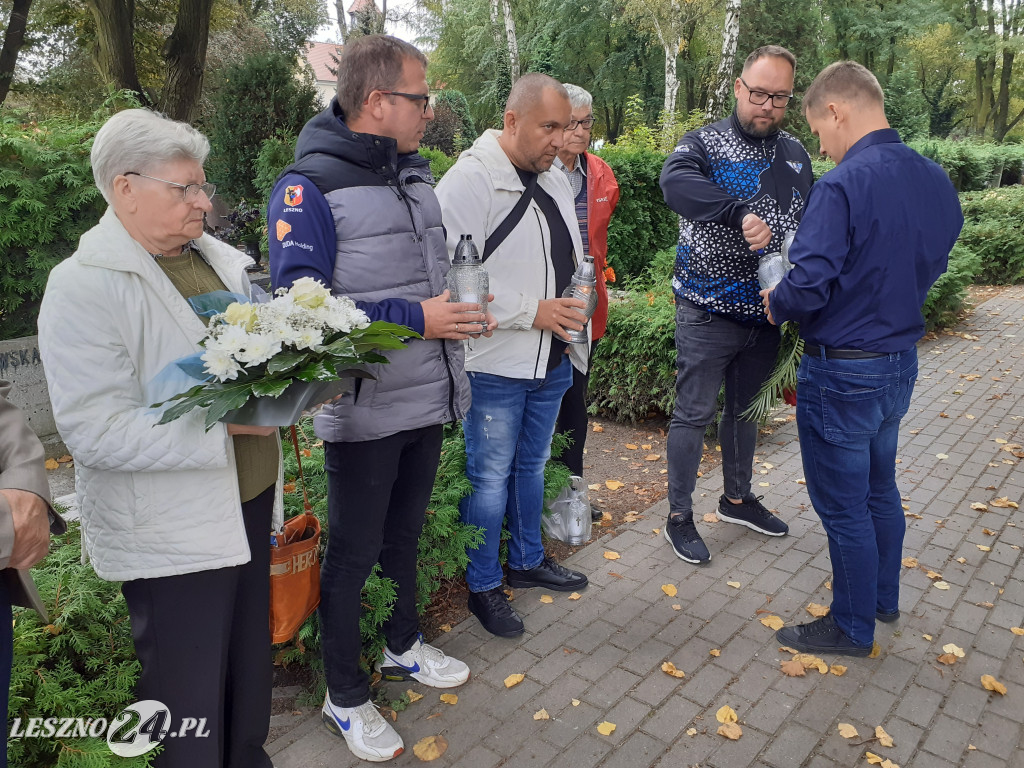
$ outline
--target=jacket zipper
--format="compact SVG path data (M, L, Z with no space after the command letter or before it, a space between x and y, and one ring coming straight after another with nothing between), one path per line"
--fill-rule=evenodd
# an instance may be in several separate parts
M531 203L537 220L538 226L541 232L541 241L543 256L543 263L545 279L544 290L544 297L547 298L548 284L549 280L548 269L548 262L550 261L545 245L543 228L537 208ZM539 370L539 366L543 343L543 332L542 330L538 346L537 355L535 362L535 377Z
M449 421L455 421L454 394L455 396L455 380L447 354L447 342L443 339L439 339L441 350L441 359L445 366L449 384L448 393ZM403 194L399 191L399 196L405 204L413 227L414 237L418 240L421 250L421 257L423 257L426 265L427 258L423 251L423 246L424 238L417 230L416 221L407 194ZM398 184L401 185L400 179Z

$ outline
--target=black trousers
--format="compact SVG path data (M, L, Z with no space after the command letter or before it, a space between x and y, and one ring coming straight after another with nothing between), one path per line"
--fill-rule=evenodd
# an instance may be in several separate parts
M583 374L573 366L573 381L563 398L554 433L567 432L574 442L566 449L558 460L565 464L574 475L583 477L583 465L584 451L588 430L588 419L586 397L590 374ZM599 339L592 342L588 367L592 362Z
M154 699L165 704L171 715L171 730L179 730L183 718L206 718L207 737L191 736L163 739L164 750L153 763L160 768L271 768L272 764L263 747L269 731L272 683L269 624L269 538L275 489L274 485L241 506L252 557L248 564L173 576L124 582L122 588L129 610L136 653L143 666L136 690L138 700Z
M396 582L397 599L390 618L381 626L389 648L396 653L404 653L415 643L420 626L416 605L416 576L418 544L440 457L443 429L439 424L360 443L325 442L325 461L328 474L328 543L321 571L321 601L319 607L322 653L330 698L337 707L355 707L369 700L368 675L359 667L362 644L359 626L362 588L375 563L381 563L381 575Z

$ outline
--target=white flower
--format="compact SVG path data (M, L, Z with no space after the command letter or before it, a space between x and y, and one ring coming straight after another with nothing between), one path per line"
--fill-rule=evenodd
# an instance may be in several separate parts
M265 362L281 351L281 342L273 340L268 334L248 334L245 343L245 349L236 354L235 358L247 367L251 367Z
M206 371L216 377L219 381L234 380L242 369L230 354L214 349L208 349L200 358L204 361Z
M293 298L295 303L303 307L311 309L321 306L330 296L330 291L319 282L309 277L304 277L295 281L287 294Z
M247 346L249 334L242 327L231 325L219 325L211 330L211 336L205 341L205 347L209 350L213 350L234 356L238 355L241 350Z

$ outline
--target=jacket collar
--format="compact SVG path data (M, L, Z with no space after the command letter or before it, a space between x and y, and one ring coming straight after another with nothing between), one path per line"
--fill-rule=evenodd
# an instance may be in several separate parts
M473 157L479 160L482 164L491 181L493 189L501 191L523 192L525 188L514 165L505 153L498 141L501 131L490 129L484 132L462 156ZM552 183L551 170L538 174L538 183L545 188L550 188Z
M382 168L389 169L391 175L406 172L411 169L429 177L429 162L417 152L398 154L396 140L390 137L352 131L345 121L344 115L335 97L327 108L314 117L303 127L296 144L295 160L299 160L307 155L319 153L336 157L357 166L380 173Z

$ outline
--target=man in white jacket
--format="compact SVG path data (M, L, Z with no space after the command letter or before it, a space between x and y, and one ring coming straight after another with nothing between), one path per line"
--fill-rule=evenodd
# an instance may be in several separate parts
M563 174L549 172L571 118L570 100L561 83L536 72L522 77L512 89L505 110L503 131L487 131L459 159L437 186L450 256L464 233L482 245L494 300L488 307L499 323L492 337L467 341L466 367L472 388L472 405L464 423L468 475L474 491L459 505L463 521L481 527L485 538L478 549L468 551L469 608L490 633L511 638L524 632L524 625L503 594L499 548L503 520L507 519L510 535L507 583L512 587L573 591L587 586L587 577L563 567L546 557L541 540L544 470L560 402L572 379L572 366L586 372L589 344L567 344L565 332L584 328L583 301L561 298L583 253L570 184Z

